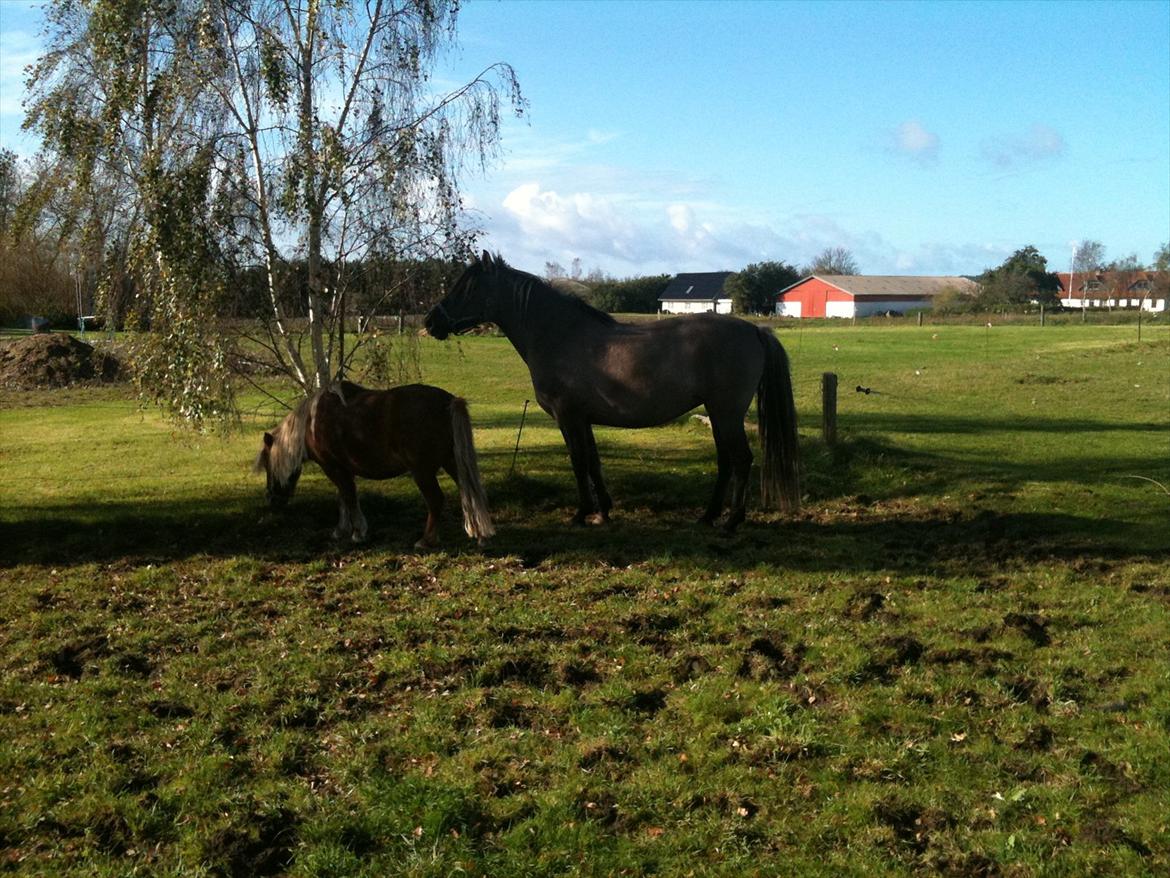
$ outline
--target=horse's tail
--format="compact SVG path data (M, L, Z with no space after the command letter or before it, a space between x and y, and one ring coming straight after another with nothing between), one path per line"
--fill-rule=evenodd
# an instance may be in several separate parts
M482 542L495 534L477 462L470 419L466 401L458 397L453 397L450 405L452 434L460 497L466 534Z
M796 412L788 358L781 344L770 329L760 327L759 331L765 354L765 366L758 386L757 397L759 435L763 452L763 464L761 470L761 491L763 504L767 507L778 505L784 512L796 512L800 507L799 453Z

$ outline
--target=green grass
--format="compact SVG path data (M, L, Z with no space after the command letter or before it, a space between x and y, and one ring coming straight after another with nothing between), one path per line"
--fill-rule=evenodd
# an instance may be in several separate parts
M274 413L254 399L242 433L222 438L185 436L114 388L2 394L0 418L0 870L32 875L1006 875L1162 875L1170 862L1170 496L1157 485L1170 486L1170 326L1117 326L892 326L879 323L779 329L794 366L805 459L806 508L794 519L755 509L734 538L695 526L715 474L710 432L689 417L653 431L597 431L616 511L609 528L568 528L576 496L558 431L532 404L512 472L521 408L532 393L524 367L503 338L422 343L425 379L468 397L500 536L480 551L447 516L444 552L416 554L423 504L408 480L362 485L372 540L363 547L333 544L334 491L312 468L286 514L270 518L249 464ZM820 374L840 375L840 444L828 449L819 440Z

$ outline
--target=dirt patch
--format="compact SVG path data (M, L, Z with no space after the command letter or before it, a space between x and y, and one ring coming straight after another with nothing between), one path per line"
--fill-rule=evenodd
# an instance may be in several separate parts
M108 638L104 635L99 635L71 640L54 650L47 651L42 657L46 669L58 675L76 680L81 678L88 668L109 654Z
M228 826L211 834L203 844L203 861L210 874L227 878L239 876L267 876L283 874L294 861L298 823L296 815L284 808L271 813L249 815L237 825Z
M802 642L790 645L762 637L754 639L743 656L737 675L759 681L774 679L789 679L800 670L806 648Z
M1047 630L1048 622L1033 614L1024 614L1012 612L1004 616L1004 625L1018 630L1037 647L1050 646L1051 638Z
M111 354L101 351L65 333L35 334L10 343L0 349L0 386L16 389L30 389L68 387L77 384L117 381L123 376L124 371L119 360Z
M916 664L926 651L924 645L914 637L900 635L882 638L867 660L856 674L859 681L876 680L890 683L895 669Z
M855 592L847 599L844 609L844 615L849 618L863 621L867 621L880 611L881 611L885 603L885 598L881 593L869 590L860 590Z

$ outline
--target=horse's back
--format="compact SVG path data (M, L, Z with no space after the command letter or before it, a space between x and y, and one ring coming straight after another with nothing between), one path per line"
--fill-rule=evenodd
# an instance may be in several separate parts
M340 395L328 393L321 397L316 410L317 428L311 431L317 443L311 450L320 463L331 461L362 477L376 479L389 478L418 469L437 469L449 460L452 448L451 409L452 394L440 388L423 384L414 384L385 389L370 389L343 381Z

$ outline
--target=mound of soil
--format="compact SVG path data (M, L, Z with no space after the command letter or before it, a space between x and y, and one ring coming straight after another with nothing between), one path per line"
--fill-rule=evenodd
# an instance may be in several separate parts
M122 375L122 366L118 359L110 354L96 350L92 346L65 333L35 334L13 342L0 349L0 386L23 389L64 387L80 383L117 381Z

